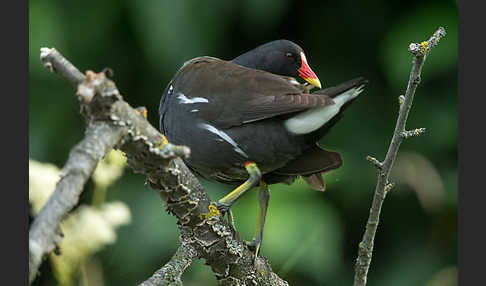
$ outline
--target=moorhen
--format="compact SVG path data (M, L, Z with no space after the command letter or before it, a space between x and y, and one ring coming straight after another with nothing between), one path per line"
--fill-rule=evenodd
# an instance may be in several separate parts
M300 175L313 189L324 190L326 186L321 174L342 166L341 156L336 152L324 150L317 143L341 117L342 112L361 92L367 80L361 77L343 83L337 86L319 90L313 93L306 92L294 78L299 77L320 89L320 81L310 67L302 48L289 40L277 40L260 46L229 61L206 56L194 58L186 62L176 73L167 86L161 98L159 109L161 131L171 143L189 146L192 154L185 162L192 171L209 180L240 186L214 204L223 214L227 213L229 221L233 227L230 206L242 195L254 186L260 185L257 229L253 240L249 245L255 248L255 260L259 252L270 194L267 185L282 182L290 184Z

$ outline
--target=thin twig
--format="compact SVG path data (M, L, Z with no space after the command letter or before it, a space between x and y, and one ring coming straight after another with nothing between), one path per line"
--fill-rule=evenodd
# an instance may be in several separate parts
M56 72L64 78L75 88L79 84L85 80L85 75L81 73L78 69L63 57L56 49L52 48L53 49L45 48L41 48L40 58L46 68L47 68L52 72Z
M440 27L433 35L430 39L419 44L414 43L410 44L409 49L413 56L413 63L405 96L400 96L399 100L400 104L400 109L394 133L387 153L384 161L378 165L376 158L374 164L380 167L375 192L369 217L366 225L366 229L362 240L359 244L358 256L356 260L355 269L354 286L362 286L366 285L368 271L371 261L375 236L379 220L381 210L386 194L394 186L388 182L389 176L400 145L404 138L408 138L411 135L418 135L425 130L418 129L411 132L405 130L406 121L411 107L416 89L420 81L421 70L424 62L431 49L437 45L439 41L445 34L445 29Z
M73 148L65 165L62 170L62 177L56 186L56 190L50 197L32 224L29 233L29 281L32 282L35 277L43 257L49 252L55 248L56 238L58 228L61 221L70 210L77 204L84 185L94 170L98 162L106 153L111 148L120 140L121 134L120 130L115 130L109 125L103 122L98 122L89 125L86 133L86 137L77 145Z
M155 272L152 276L138 286L159 286L178 285L182 285L181 277L184 272L190 265L193 261L199 258L197 249L192 246L192 244L183 242L168 263L167 263L160 269Z

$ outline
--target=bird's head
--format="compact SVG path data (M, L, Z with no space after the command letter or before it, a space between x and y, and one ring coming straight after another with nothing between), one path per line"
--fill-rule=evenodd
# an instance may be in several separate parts
M284 76L299 77L313 85L321 89L321 84L315 73L312 70L309 65L305 54L302 48L296 44L288 40L277 40L262 45L232 60L232 62L251 68L262 70Z

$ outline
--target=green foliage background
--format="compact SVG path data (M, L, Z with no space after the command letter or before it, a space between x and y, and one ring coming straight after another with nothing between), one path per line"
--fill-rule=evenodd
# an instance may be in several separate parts
M405 141L399 155L403 162L409 160L412 165L398 164L392 178L398 185L387 197L378 231L368 285L435 285L440 271L457 265L457 74L458 26L456 1L293 1L285 0L211 1L155 0L133 1L93 1L29 0L29 89L29 157L63 166L71 147L83 138L84 122L79 113L79 105L70 86L43 68L39 59L39 47L54 47L81 69L99 71L106 67L113 68L118 88L131 106L147 106L149 122L158 127L157 109L160 97L167 83L183 62L196 56L207 55L230 59L262 43L281 38L291 39L303 47L312 68L326 87L357 76L366 76L370 82L358 100L346 111L343 119L321 143L328 148L340 151L345 162L342 168L326 176L327 191L323 193L313 191L300 181L291 186L273 185L262 251L271 261L274 270L293 285L348 285L352 283L354 262L367 218L376 180L376 172L364 158L369 154L383 159L393 131L398 110L398 96L405 92L412 59L407 50L409 43L425 40L440 26L444 26L448 33L426 61L420 85L409 117L408 128L427 127L425 135ZM169 259L177 247L178 234L174 218L166 213L157 193L144 186L144 177L127 170L108 194L108 200L123 200L132 210L132 223L120 229L117 243L106 248L93 258L103 274L104 285L133 285L144 280ZM250 192L234 206L236 225L244 239L251 239L256 221L257 207L256 192ZM209 269L199 260L183 276L184 285L217 285ZM56 285L48 263L44 263L35 285ZM221 197L231 188L204 181L213 200ZM88 183L80 202L89 202L92 195L92 184ZM456 285L453 274L448 283L439 285ZM426 165L414 161L418 156Z

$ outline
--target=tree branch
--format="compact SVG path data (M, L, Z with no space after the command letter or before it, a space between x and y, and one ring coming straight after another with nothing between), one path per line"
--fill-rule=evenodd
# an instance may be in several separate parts
M72 208L77 204L84 185L92 174L97 164L107 152L122 140L127 134L135 132L127 127L123 128L115 121L109 121L97 120L104 116L107 105L118 101L119 96L112 87L105 88L101 95L92 100L95 93L99 91L93 88L104 76L88 72L88 77L84 76L70 63L54 49L42 48L41 53L41 59L51 71L58 71L73 86L79 86L78 94L83 104L82 108L88 122L85 137L80 143L73 148L62 171L63 176L57 184L56 189L33 222L29 231L29 281L32 282L44 256L55 248L55 244L59 239L57 231L61 221ZM168 158L176 157L170 152L177 147L167 143L162 155ZM187 148L180 148L180 150L188 152ZM136 131L145 132L139 127ZM116 112L111 116L116 118ZM176 155L186 154L180 152ZM81 83L86 80L85 84Z
M172 145L147 121L145 113L131 107L123 100L114 83L103 73L96 74L90 71L83 75L54 49L42 48L41 59L50 70L58 73L77 89L77 94L81 104L81 111L86 119L89 131L92 125L102 125L106 127L102 135L113 140L105 144L105 140L100 140L101 146L96 146L97 153L89 169L84 169L83 165L79 166L84 172L83 180L76 183L77 193L67 192L67 186L57 184L56 191L49 200L55 202L66 199L70 202L77 201L83 185L92 172L97 161L113 146L125 152L129 166L137 173L143 174L147 177L146 184L158 191L165 203L167 211L177 217L182 247L168 265L177 264L183 268L162 268L157 272L169 274L164 277L155 275L160 283L169 283L168 279L176 279L189 264L196 258L204 258L222 285L289 285L273 272L266 258L259 257L254 264L253 254L238 236L230 231L230 227L213 204L196 178L188 169L179 157L189 156L189 148ZM34 279L43 256L52 249L55 231L64 215L76 204L74 202L60 209L53 203L48 202L34 222L29 232L29 260L30 282ZM183 250L194 249L197 254L180 258ZM34 229L34 225L45 225L50 231ZM56 220L50 220L50 213L56 213Z
M52 72L56 72L65 79L75 88L81 83L85 80L85 75L80 72L77 68L68 61L59 53L54 49L45 48L41 48L40 58L46 68L47 68Z
M170 260L170 261L157 271L148 279L138 286L159 286L178 285L182 285L181 277L183 273L190 265L193 261L199 258L197 250L189 243L183 242L177 250L173 257Z
M61 221L70 210L77 204L84 185L94 170L99 160L101 160L105 153L118 142L121 136L120 130L115 130L109 125L103 122L98 122L88 125L86 136L80 143L73 148L65 165L62 170L63 176L57 184L55 192L46 203L32 224L29 233L29 280L32 281L41 263L42 257L55 248L55 243L58 227Z
M374 239L379 221L380 212L387 192L394 186L388 182L389 176L400 145L404 138L412 136L417 136L426 130L422 128L411 131L405 131L406 121L411 107L416 89L420 81L420 77L423 64L431 49L436 46L441 38L446 34L444 28L440 27L433 35L430 39L419 44L414 43L410 44L409 49L413 56L413 63L405 96L399 96L400 109L394 133L387 153L385 159L382 163L372 157L368 156L368 160L372 162L379 171L375 192L370 213L363 238L359 245L358 255L355 266L354 286L362 286L366 285L367 275L371 261L373 249Z

